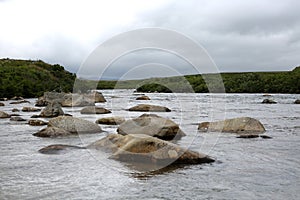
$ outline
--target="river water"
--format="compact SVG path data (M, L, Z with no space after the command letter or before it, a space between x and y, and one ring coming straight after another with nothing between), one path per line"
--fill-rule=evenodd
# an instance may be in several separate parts
M157 114L171 119L176 122L187 135L177 143L181 146L205 153L217 160L211 164L193 165L167 168L154 172L141 172L124 163L109 159L106 153L83 149L71 151L57 155L47 155L39 153L39 149L51 144L67 144L85 146L109 134L115 133L117 126L100 125L105 132L97 134L78 135L65 138L39 138L31 135L42 128L30 126L21 122L12 122L7 119L0 119L0 199L167 199L291 199L300 199L300 105L293 104L294 100L300 98L300 94L272 94L271 98L279 104L263 104L259 103L265 98L260 94L174 94L152 93L147 95L152 99L146 103L168 106L173 112ZM266 135L272 136L272 139L255 138L251 139L239 139L234 134L216 133L197 133L197 123L204 121L210 121L243 116L254 117L262 122L266 129ZM129 112L125 109L143 102L135 100L137 95L131 90L103 90L107 103L96 104L112 110L112 114L98 115L80 115L80 108L64 108L65 112L94 122L97 118L112 116L123 116L128 119L139 116L141 112ZM12 108L21 108L25 106L34 106L35 99L29 99L30 103L11 105L9 100L3 103L7 104L0 110L11 113ZM35 113L18 112L23 118L28 119Z

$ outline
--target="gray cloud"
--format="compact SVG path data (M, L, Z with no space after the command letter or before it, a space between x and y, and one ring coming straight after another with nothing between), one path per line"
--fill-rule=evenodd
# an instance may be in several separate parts
M81 64L96 47L111 36L137 28L158 27L174 30L186 35L202 45L206 49L221 71L268 71L289 70L299 65L300 45L300 13L298 9L300 5L300 0L254 0L250 1L230 0L225 1L209 0L199 0L177 1L173 0L154 10L138 13L135 20L123 26L114 25L100 34L98 38L79 39L63 32L57 33L48 33L39 37L30 45L13 44L0 37L0 56L30 59L41 59L51 63L58 63L63 65L72 72L76 72ZM134 67L149 63L158 63L172 67L181 73L188 74L196 73L191 66L183 60L167 52L151 51L145 50L128 54L115 61L105 73L103 78L118 78ZM149 77L147 70L137 70L137 77ZM115 48L122 48L122 44L117 42ZM191 56L197 57L193 51L190 51ZM95 30L101 30L95 23ZM9 2L0 0L0 4ZM168 38L156 38L163 41ZM80 23L77 30L80 31ZM149 68L150 65L143 65Z

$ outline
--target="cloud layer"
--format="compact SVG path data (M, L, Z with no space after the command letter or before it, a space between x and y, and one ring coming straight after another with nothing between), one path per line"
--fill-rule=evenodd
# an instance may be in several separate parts
M119 1L95 1L91 0L83 1L67 1L9 0L0 2L0 22L2 26L0 33L0 57L5 57L29 59L41 59L47 62L63 64L70 71L75 72L93 50L103 42L113 36L133 29L149 27L160 27L177 31L191 38L204 47L215 62L221 71L270 71L289 70L296 66L300 65L299 59L300 51L300 13L298 9L300 5L299 0L262 0L245 1L231 0L226 1L214 0L197 0L177 1L173 0L159 1L141 1L137 0ZM163 52L145 50L124 56L118 60L106 74L107 78L111 77L116 78L122 76L132 68L136 66L154 62L173 67L181 73L190 74L195 72L185 62L173 55Z

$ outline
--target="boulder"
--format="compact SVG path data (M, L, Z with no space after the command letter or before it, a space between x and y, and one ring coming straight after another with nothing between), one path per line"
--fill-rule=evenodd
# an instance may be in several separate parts
M129 108L129 111L133 111L148 112L171 112L171 110L169 108L161 106L154 105L144 104L139 104L139 105Z
M84 147L82 147L70 145L54 144L55 145L50 145L39 150L40 153L47 154L59 154L66 151L66 150L71 149L69 150L80 149L87 149Z
M117 125L123 123L125 120L125 118L121 117L105 117L107 118L103 118L96 120L96 122L94 123L100 124L113 125Z
M36 112L41 111L41 109L32 107L23 107L22 110L24 112Z
M269 99L265 99L261 102L264 104L276 104L277 102L273 100Z
M49 123L41 120L29 120L28 123L29 125L34 126L43 126L48 124Z
M183 136L185 136L185 134L179 127L176 123L168 119L159 116L154 114L144 114L139 117L134 119L127 120L118 127L117 132L122 135L135 134L143 134L159 138L165 140L179 139Z
M6 113L6 112L0 111L0 118L9 118L12 116Z
M80 112L82 114L106 114L111 113L111 111L107 109L101 107L93 106L86 106L88 107L84 107Z
M213 132L217 131L218 132L226 132L240 134L240 135L245 134L250 134L254 135L256 134L265 132L265 129L263 125L257 120L253 118L247 117L242 117L238 118L228 119L222 121L212 122L203 122L199 124L198 129L200 131L205 132L209 131Z
M43 98L40 99L42 105L43 101L49 102L56 101L60 103L64 107L73 107L90 106L94 106L95 103L103 102L107 102L106 101L103 95L99 92L93 91L94 92L86 93L65 93L49 92L45 92Z
M41 97L40 96L36 102L35 106L40 107L44 107L48 105L48 100L47 102L44 96Z
M10 121L26 121L26 120L18 116L14 116L10 118Z
M54 101L55 102L48 103L48 104L42 111L39 116L42 117L48 118L60 116L65 114L64 113L62 109L60 104L59 103Z
M47 126L49 127L44 128L36 133L32 134L35 136L40 137L59 137L71 135L73 134L61 128L54 127L50 126L51 127Z
M31 103L29 101L25 100L22 100L13 102L9 103L11 104L18 104L27 103Z
M7 101L9 99L7 98L2 97L1 99L0 97L0 101Z
M48 126L50 126L60 128L72 133L97 133L102 132L102 129L96 124L86 120L73 117L69 116L60 116L52 119L48 122Z
M0 106L5 106L5 104L1 102L0 101Z
M14 109L13 107L12 112L19 112L19 109L15 108Z
M298 100L295 100L294 104L300 104L300 99L296 99Z
M93 143L86 148L108 151L106 152L112 152L113 154L110 158L118 160L127 162L144 163L150 163L166 165L175 164L194 164L207 163L214 162L214 160L206 155L183 148L173 143L169 142L143 134L132 135L128 135L124 136L117 134L110 134L104 138Z
M150 100L150 98L148 96L144 95L137 97L136 100Z

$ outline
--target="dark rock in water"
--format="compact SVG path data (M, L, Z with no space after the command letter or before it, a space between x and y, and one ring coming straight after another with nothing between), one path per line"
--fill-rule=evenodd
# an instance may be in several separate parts
M144 95L137 97L136 100L150 100L150 98L148 96Z
M72 135L73 134L61 128L53 127L47 127L41 130L36 133L32 134L35 136L40 137L59 137Z
M129 108L129 111L133 111L148 112L171 112L171 110L169 108L161 106L153 105L145 104L142 104Z
M14 116L10 118L10 121L26 121L26 120L18 116Z
M39 118L41 116L37 115L33 115L29 118Z
M0 106L5 106L5 104L1 102L0 101Z
M9 118L12 116L6 113L6 112L0 111L0 118Z
M263 94L263 97L268 97L272 96L272 95L265 93L267 94Z
M15 96L10 99L11 100L24 100L24 98L19 96Z
M60 154L66 151L66 150L83 149L87 149L84 147L82 147L70 145L54 144L55 145L50 145L39 150L40 153L47 154Z
M0 101L7 101L9 99L7 98L0 98Z
M32 107L23 107L22 110L24 112L36 112L41 111L41 109Z
M39 107L43 107L47 106L49 102L45 100L46 99L42 96L41 98L40 96L36 102L35 106Z
M273 100L269 99L265 99L261 102L264 104L276 104L277 102Z
M102 129L96 124L92 122L86 120L68 116L60 116L52 119L48 122L48 126L51 126L63 129L69 132L74 133L98 133L102 132Z
M261 138L266 139L272 139L272 137L267 135L260 135Z
M57 102L52 102L48 104L42 111L39 116L42 117L48 118L60 116L65 114L64 113L62 109L60 104Z
M183 136L185 136L185 134L179 127L176 123L168 119L159 116L154 114L144 114L139 117L134 119L127 120L118 127L117 132L122 135L135 134L143 134L159 138L165 140L179 139Z
M101 107L93 106L86 106L88 107L84 107L80 112L82 114L106 114L111 113L111 111L107 109Z
M96 122L94 123L99 124L113 125L117 125L123 123L125 120L125 118L121 117L105 117L107 118L103 118L96 120Z
M19 114L10 114L11 118L13 116L22 116Z
M296 99L298 100L295 100L294 104L300 104L300 99Z
M90 148L112 152L113 154L110 158L126 162L141 163L152 163L161 165L182 164L191 164L210 163L215 160L206 155L183 148L173 143L169 142L153 137L146 135L141 134L133 135L128 135L124 136L117 134L112 134L91 144L86 148Z
M19 101L12 102L9 104L19 104L26 103L30 103L30 102L26 100L23 100Z
M29 125L34 126L43 126L48 124L49 123L41 120L29 120L28 123Z
M19 109L15 108L14 109L13 107L12 112L19 112Z
M240 135L236 138L257 138L260 136L258 135L253 134L255 135L248 134L250 135L247 134L243 134L245 135Z
M223 121L211 122L203 122L199 124L198 129L199 131L204 132L210 131L213 132L224 132L235 133L241 135L245 135L243 134L250 135L258 135L256 134L265 132L265 129L263 125L257 120L253 118L247 117L239 117L241 118L236 118L224 120Z

